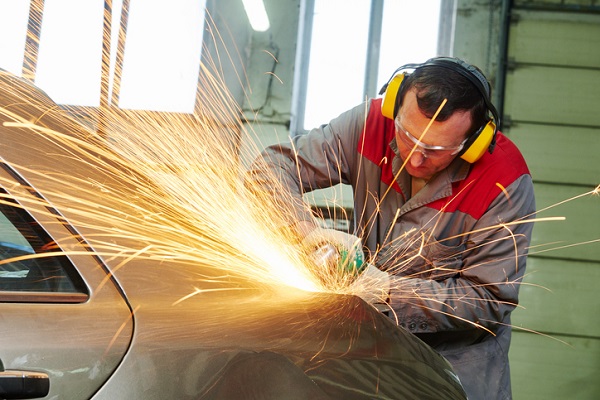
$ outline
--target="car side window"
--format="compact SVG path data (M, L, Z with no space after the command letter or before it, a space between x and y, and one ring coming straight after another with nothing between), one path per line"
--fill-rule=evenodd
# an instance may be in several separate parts
M10 205L8 200L4 200L4 203L0 203L0 292L39 292L62 293L86 293L87 289L81 278L69 260L65 255L51 255L59 250L51 238L27 211L17 206Z

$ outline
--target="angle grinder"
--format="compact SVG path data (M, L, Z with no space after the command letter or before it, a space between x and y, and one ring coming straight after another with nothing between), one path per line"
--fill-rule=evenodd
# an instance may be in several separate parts
M340 276L357 276L363 271L366 266L364 262L364 253L359 249L349 250L343 247L324 242L315 247L310 256L312 262L322 271L331 275Z

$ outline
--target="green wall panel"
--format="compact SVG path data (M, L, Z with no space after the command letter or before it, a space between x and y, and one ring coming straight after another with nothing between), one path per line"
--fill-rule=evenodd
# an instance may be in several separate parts
M598 287L600 280L600 262L577 262L536 257L529 257L525 278L520 289L520 307L515 310L512 315L512 325L527 330L556 334L571 335L596 336L600 335L600 298Z
M600 239L600 195L590 195L570 201L566 201L596 188L600 183L600 111L600 13L578 12L576 6L598 6L592 1L532 1L513 2L508 48L509 70L506 74L503 111L505 122L504 131L521 149L530 167L535 184L538 218L565 217L565 221L539 222L535 225L526 276L520 290L520 307L514 311L512 318L515 331L510 352L514 399L600 399L600 292L597 287L600 280L600 242L579 244ZM542 11L543 6L554 7L554 11ZM520 5L531 7L527 10L519 9Z
M559 66L572 66L596 68L600 63L600 15L589 15L584 19L579 18L575 21L566 19L564 14L550 13L526 13L521 11L511 27L511 34L509 38L509 45L511 52L511 58L518 63L524 63L545 64Z
M600 127L599 101L600 85L600 70L561 68L532 65L525 65L507 73L506 78L506 94L504 106L504 113L510 120L551 124Z
M511 364L511 375L513 390L513 399L518 400L563 400L567 399L586 400L597 400L600 396L600 339L578 338L555 336L551 338L540 335L521 332L514 332L509 356Z
M504 132L515 142L522 152L529 166L534 181L553 182L594 186L600 184L600 163L597 158L600 153L600 130L596 129L522 123L517 122Z
M570 201L565 201L595 188L591 186L587 188L575 186L567 186L536 183L534 187L538 212L537 218L558 217L565 217L564 221L535 222L533 233L531 254L548 257L559 258L565 258L577 260L600 260L600 231L600 195L589 195ZM597 242L583 244L593 240Z

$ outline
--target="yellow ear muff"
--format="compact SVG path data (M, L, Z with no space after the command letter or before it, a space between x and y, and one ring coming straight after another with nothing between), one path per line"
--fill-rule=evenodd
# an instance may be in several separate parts
M396 104L396 98L397 98L400 86L405 76L403 73L395 75L387 85L384 96L382 102L381 108L382 114L385 117L393 120L395 116L394 117L394 112Z
M490 120L483 128L479 134L463 153L461 154L461 158L469 163L473 163L480 159L488 148L489 148L492 141L496 130L496 126L494 122Z

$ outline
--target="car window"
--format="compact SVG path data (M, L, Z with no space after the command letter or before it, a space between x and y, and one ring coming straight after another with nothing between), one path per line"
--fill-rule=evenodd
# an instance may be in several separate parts
M51 255L51 253L59 251L51 238L35 220L31 215L21 208L7 204L0 204L0 292L40 292L63 293L86 293L87 291L82 279L69 260L65 255Z

